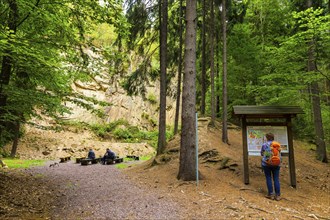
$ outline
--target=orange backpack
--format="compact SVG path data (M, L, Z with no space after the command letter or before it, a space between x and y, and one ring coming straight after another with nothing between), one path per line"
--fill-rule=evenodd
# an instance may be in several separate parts
M268 159L266 161L267 164L271 166L279 166L281 162L280 154L281 148L281 147L280 143L273 141L271 145L270 146L270 155Z

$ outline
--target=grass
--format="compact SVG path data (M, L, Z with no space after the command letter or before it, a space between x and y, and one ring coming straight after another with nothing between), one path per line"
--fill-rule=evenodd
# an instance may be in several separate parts
M124 169L128 167L128 164L127 164L119 163L121 164L116 164L115 167L119 169Z
M152 158L154 156L150 155L144 155L146 156L141 156L139 159L143 161L146 161Z
M41 166L45 165L46 160L30 160L14 159L6 158L1 160L10 168L15 168L13 169L22 168L28 168L34 166Z
M119 163L121 164L116 164L115 167L119 169L124 169L128 167L129 166L133 166L136 164L128 164L126 163L125 162L134 161L136 161L132 158L124 158L124 159L124 163ZM150 159L151 158L153 157L151 155L147 155L145 156L141 156L139 157L140 161L146 161Z
M132 158L128 158L126 157L123 159L124 162L133 161L135 160Z

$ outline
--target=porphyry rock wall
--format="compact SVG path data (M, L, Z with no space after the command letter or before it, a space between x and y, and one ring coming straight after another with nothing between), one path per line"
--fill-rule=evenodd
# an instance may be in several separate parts
M67 103L66 105L72 108L72 114L68 114L65 116L67 119L92 123L103 123L101 122L110 123L124 118L129 124L137 126L142 129L152 129L158 127L159 107L159 86L157 82L155 86L151 86L147 87L147 92L146 99L143 99L142 96L128 96L123 88L121 88L118 82L109 83L103 78L95 78L94 82L87 84L86 83L76 82L73 86L74 90L89 97L93 97L98 100L107 102L109 105L105 107L95 106L96 108L100 108L106 115L106 117L101 119L84 109L72 103ZM167 110L166 115L167 125L171 125L174 123L175 111L175 99L167 97ZM154 100L148 100L148 97L153 97Z

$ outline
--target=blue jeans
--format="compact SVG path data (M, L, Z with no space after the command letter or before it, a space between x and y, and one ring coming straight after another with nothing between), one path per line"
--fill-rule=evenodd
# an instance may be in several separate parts
M280 166L273 166L275 167L269 166L262 166L265 174L267 187L268 191L268 195L270 195L274 194L273 189L272 178L274 182L275 193L277 197L281 195L280 190L280 182L279 180Z

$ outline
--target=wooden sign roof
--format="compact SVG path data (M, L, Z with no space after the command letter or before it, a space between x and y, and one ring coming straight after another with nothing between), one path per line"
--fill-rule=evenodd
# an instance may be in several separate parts
M297 114L302 114L304 113L302 109L298 106L251 106L247 105L245 106L233 106L234 114L235 115L239 116L254 117L286 117L289 115L294 116Z

